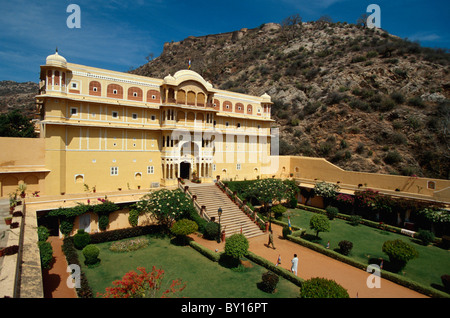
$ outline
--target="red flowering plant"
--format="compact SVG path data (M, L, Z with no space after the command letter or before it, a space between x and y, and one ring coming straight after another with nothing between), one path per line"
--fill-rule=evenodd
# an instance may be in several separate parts
M339 193L335 198L335 200L341 203L344 203L350 205L348 206L352 206L353 205L355 200L353 196L346 194Z
M355 202L358 207L363 208L367 208L371 209L375 207L377 198L378 198L378 191L376 191L371 189L367 189L363 191L355 191Z
M137 270L141 273L137 273L134 271L130 271L123 276L121 280L117 280L112 283L114 287L107 287L104 294L97 293L97 297L110 298L157 298L155 297L167 298L174 297L184 289L186 285L182 283L182 281L178 279L172 281L171 286L161 293L161 289L164 275L164 271L153 266L152 272L147 272L144 267L138 267Z

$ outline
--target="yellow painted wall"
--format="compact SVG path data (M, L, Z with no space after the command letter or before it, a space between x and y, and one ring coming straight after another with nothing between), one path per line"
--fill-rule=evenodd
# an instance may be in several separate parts
M436 193L436 199L442 200L450 202L450 180L422 178L413 177L370 173L346 171L336 166L322 158L317 158L293 156L279 156L280 163L279 168L276 174L279 177L289 177L291 172L294 178L318 182L323 181L334 183L340 182L341 187L356 187L360 184L365 188L370 188L378 190L384 190L393 191L399 194L409 193L433 197ZM430 189L428 184L430 181L435 183L435 189ZM398 188L400 192L395 191Z
M105 231L131 228L132 227L128 221L129 211L128 209L123 209L110 213L109 218L109 224ZM86 214L88 214L90 218L90 229L89 233L91 234L101 232L103 231L99 229L98 217L97 214L91 212ZM157 223L148 216L149 215L144 214L138 217L138 226L145 226L155 224ZM74 225L72 231L69 235L75 235L80 228L80 218L84 216L77 216L74 220Z

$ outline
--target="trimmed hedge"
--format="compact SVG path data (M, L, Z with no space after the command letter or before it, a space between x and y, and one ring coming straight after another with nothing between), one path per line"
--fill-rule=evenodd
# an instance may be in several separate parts
M215 262L219 262L220 259L223 252L214 252L209 249L204 247L198 243L192 240L192 241L189 242L189 245L196 250L209 259Z
M65 237L63 240L62 250L65 255L68 264L75 264L80 266L80 288L77 288L76 291L79 298L93 298L93 293L91 287L90 287L85 274L82 269L81 265L78 258L78 254L73 243L73 237Z

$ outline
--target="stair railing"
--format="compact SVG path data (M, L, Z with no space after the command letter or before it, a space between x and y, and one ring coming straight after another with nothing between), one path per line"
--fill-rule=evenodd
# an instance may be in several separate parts
M202 218L209 222L211 221L211 219L206 211L206 207L202 206L200 206L196 199L196 196L192 194L189 190L189 186L185 186L185 185L181 183L181 179L179 177L178 180L178 188L182 190L187 196L188 198L192 200L194 207Z
M219 178L216 183L217 186L226 194L230 197L230 198L249 218L259 226L261 230L266 231L267 231L267 225L265 221L258 216L256 212L252 210L249 206L238 197L236 192L231 191Z

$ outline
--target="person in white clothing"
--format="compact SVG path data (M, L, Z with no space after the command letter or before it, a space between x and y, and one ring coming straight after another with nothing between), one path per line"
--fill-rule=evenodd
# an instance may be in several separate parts
M294 257L291 262L292 262L291 271L292 272L297 276L297 272L298 262L297 254L294 254Z

